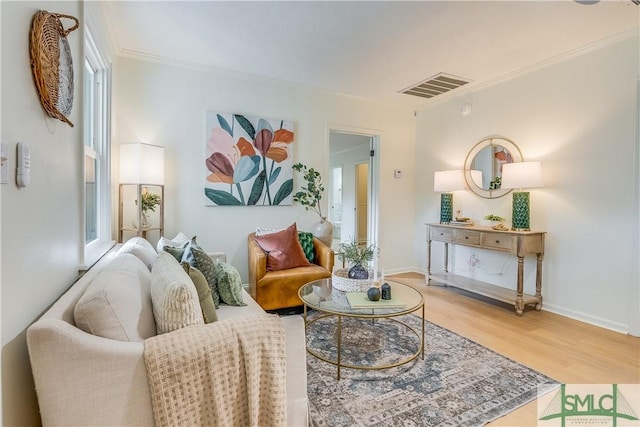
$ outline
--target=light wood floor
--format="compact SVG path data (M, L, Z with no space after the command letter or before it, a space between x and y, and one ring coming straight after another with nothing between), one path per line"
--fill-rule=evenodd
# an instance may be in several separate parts
M614 332L545 311L526 311L522 317L516 316L512 306L451 287L425 286L424 275L417 273L407 273L387 277L417 288L425 297L425 318L438 325L457 333L542 373L562 383L571 384L611 383L624 384L640 384L640 338ZM535 426L537 410L535 401L493 422L488 426Z

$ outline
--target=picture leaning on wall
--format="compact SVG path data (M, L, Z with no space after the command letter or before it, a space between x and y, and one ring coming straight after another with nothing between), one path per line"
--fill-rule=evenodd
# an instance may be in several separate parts
M293 154L294 134L292 121L267 119L227 113L206 112L206 181L204 190L207 206L250 206L291 205L293 185Z

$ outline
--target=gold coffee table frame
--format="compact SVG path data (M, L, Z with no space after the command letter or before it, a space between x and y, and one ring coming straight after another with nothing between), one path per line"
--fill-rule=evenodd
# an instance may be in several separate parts
M305 329L310 325L325 318L333 316L337 316L337 354L335 359L329 359L307 345L305 350L315 357L323 361L337 366L337 380L341 379L341 368L346 368L366 370L379 370L392 368L411 362L420 355L424 361L424 334L425 328L424 323L425 317L423 297L421 293L409 286L400 283L387 280L392 288L392 297L406 302L406 306L402 308L378 308L352 309L347 301L335 300L334 296L345 296L344 292L334 289L331 283L331 279L320 279L308 283L300 288L298 294L304 305L304 313ZM372 320L372 324L377 319L388 319L403 325L418 338L419 344L417 351L409 356L397 362L380 365L360 366L342 363L342 317ZM394 318L411 313L421 309L421 332L406 323ZM309 321L307 315L308 307L325 314Z

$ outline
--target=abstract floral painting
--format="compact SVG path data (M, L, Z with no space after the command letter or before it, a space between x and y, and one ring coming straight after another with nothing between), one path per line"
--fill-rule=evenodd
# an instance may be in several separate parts
M205 190L207 205L217 206L230 205L262 206L267 205L291 205L293 185L293 155L292 146L294 141L293 122L289 121L247 117L243 115L224 113L206 112L206 153L205 164L207 172Z

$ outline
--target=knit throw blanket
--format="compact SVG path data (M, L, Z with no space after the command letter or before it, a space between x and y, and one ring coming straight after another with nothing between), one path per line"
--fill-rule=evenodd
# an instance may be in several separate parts
M286 362L283 325L277 315L262 314L254 316L224 320L205 325L190 326L145 340L144 356L150 385L155 422L156 426L286 426Z

